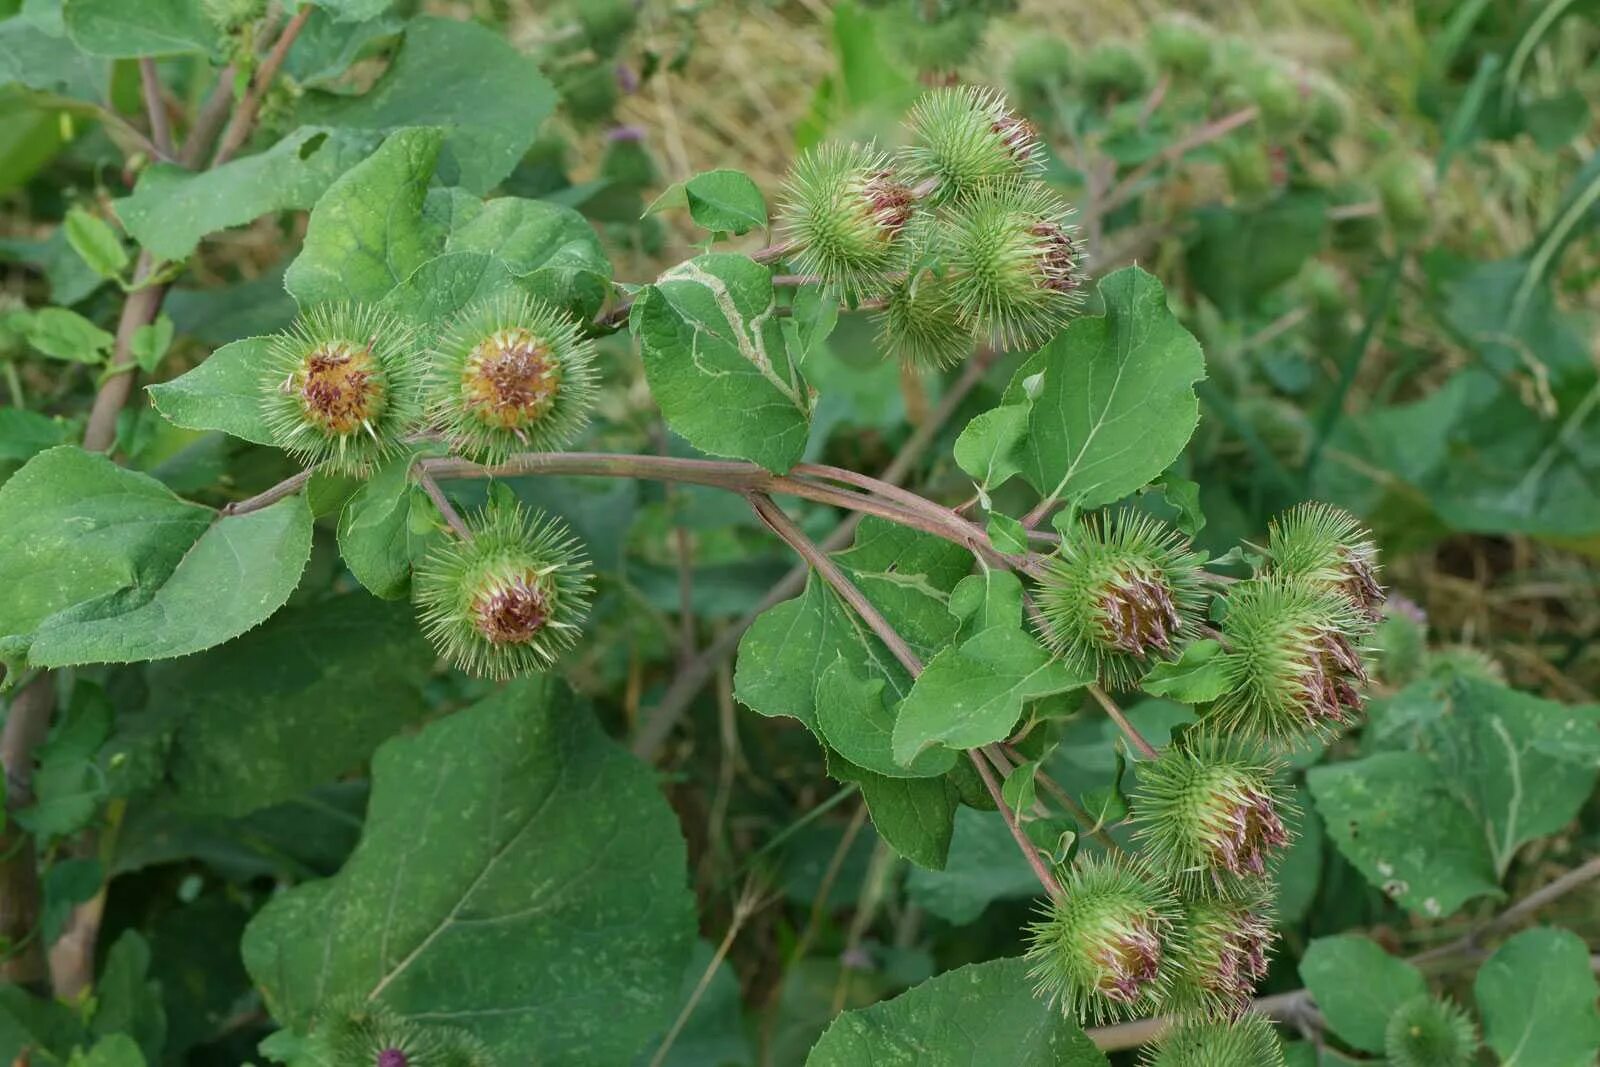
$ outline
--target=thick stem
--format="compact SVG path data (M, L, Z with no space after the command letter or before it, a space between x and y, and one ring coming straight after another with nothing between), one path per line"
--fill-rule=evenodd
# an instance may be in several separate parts
M47 672L30 681L12 698L0 739L0 758L5 774L5 818L0 829L0 936L10 948L0 963L0 981L42 989L48 976L45 949L39 936L42 898L32 837L16 821L14 813L32 803L33 753L47 736L55 701L54 682Z
M124 369L112 371L102 383L94 401L85 432L84 447L90 451L107 452L115 442L117 418L125 405L134 385L136 364L132 360L132 343L137 330L155 321L166 292L166 285L158 284L144 286L128 294L123 306L116 331L111 367ZM134 284L139 285L148 279L155 267L155 259L148 251L141 251L135 263Z
M437 482L426 470L418 470L418 482L452 531L462 541L472 541L472 534L470 529L450 502Z
M154 59L144 57L138 60L142 89L151 130L151 140L164 158L171 159L175 156L169 120Z
M308 468L280 482L261 493L243 500L233 502L221 507L222 515L238 515L260 510L303 489L315 473L315 468Z
M1063 900L1065 895L1060 885L1026 835L1004 798L1001 787L987 761L978 751L968 749L966 754L982 780L1020 850L1042 886L1053 900Z
M228 116L233 103L233 84L237 69L231 64L220 71L212 91L200 108L185 139L179 160L179 164L190 170L198 169L203 163L218 133Z

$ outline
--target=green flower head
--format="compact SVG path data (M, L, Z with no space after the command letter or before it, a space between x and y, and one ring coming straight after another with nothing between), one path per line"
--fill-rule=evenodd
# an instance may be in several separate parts
M1374 621L1380 617L1384 594L1377 580L1377 548L1370 534L1355 517L1339 508L1316 502L1299 505L1271 522L1267 550L1273 573L1341 593L1361 614Z
M1476 1062L1479 1040L1472 1021L1460 1007L1449 1001L1423 995L1401 1004L1390 1017L1385 1033L1385 1053L1392 1067L1467 1067Z
M487 1046L466 1030L457 1027L419 1023L380 1005L356 1002L320 1012L313 1022L310 1044L331 1067L495 1067L495 1060Z
M1036 597L1044 623L1041 636L1046 646L1075 668L1093 668L1098 678L1111 688L1131 688L1157 659L1170 659L1197 629L1207 600L1198 578L1202 555L1195 553L1177 531L1142 513L1123 510L1085 518L1063 538L1058 552L1046 561Z
M1284 1053L1270 1022L1261 1015L1247 1015L1235 1021L1193 1019L1181 1021L1154 1045L1147 1048L1140 1061L1141 1067L1285 1067Z
M365 471L395 448L403 434L413 428L420 412L420 385L422 358L413 331L397 319L369 305L343 304L316 306L288 329L270 337L260 388L265 419L276 444L309 465L322 465L339 472L356 474Z
M904 268L905 246L903 235L917 209L917 198L909 185L898 176L889 158L872 148L851 143L826 142L802 154L793 167L779 212L780 229L797 250L792 256L798 269L855 293L879 293L890 284L885 275Z
M1046 905L1041 919L1028 927L1030 972L1038 994L1082 1022L1131 1017L1159 1010L1171 989L1182 948L1177 899L1166 882L1135 861L1082 858L1076 867L1061 877L1063 897Z
M585 427L596 393L592 343L580 336L578 325L569 315L542 301L522 293L507 293L468 305L440 334L427 384L428 413L455 449L473 460L493 464L518 451L556 449L569 443Z
M588 564L563 522L516 506L493 506L466 519L472 537L464 540L449 540L432 550L417 569L413 586L423 629L443 658L465 672L499 680L545 670L575 641L588 610L591 586Z
M908 116L914 142L903 152L909 179L916 186L928 185L934 200L943 201L972 194L995 180L1022 177L1039 167L1039 147L1033 127L1009 108L1002 95L995 90L969 86L936 89L922 96Z
M929 269L918 269L890 291L878 316L879 342L886 352L901 359L907 366L925 370L939 370L960 362L972 353L978 341L951 301L946 280Z
M1182 964L1174 989L1174 1002L1184 1010L1208 1017L1237 1018L1248 1008L1256 983L1266 976L1274 929L1270 905L1263 894L1244 899L1197 899L1185 902L1183 923L1185 934Z

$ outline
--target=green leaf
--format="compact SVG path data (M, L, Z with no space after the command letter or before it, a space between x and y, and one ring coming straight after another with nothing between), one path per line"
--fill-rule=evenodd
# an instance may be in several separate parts
M1364 1051L1381 1053L1385 1049L1385 1027L1393 1010L1405 1001L1427 994L1426 980L1415 967L1384 952L1376 943L1362 936L1342 935L1314 940L1299 964L1300 976L1332 1030L1349 1045Z
M382 740L424 717L429 709L421 694L434 660L407 606L386 604L358 592L282 611L257 630L210 652L151 667L149 706L166 725L167 783L184 808L235 817L292 798L363 763Z
M741 171L727 169L719 169L697 174L685 183L684 191L690 214L696 224L711 231L741 234L767 225L767 212L764 199L756 183Z
M388 131L430 126L445 131L439 169L444 180L483 195L506 178L534 140L539 126L557 102L555 90L539 71L536 62L513 47L501 32L474 22L420 16L409 22L401 48L385 74L363 95L310 94L300 109L302 122L364 130Z
M317 6L329 12L340 22L358 22L373 19L385 13L392 6L393 0L314 0Z
M24 14L0 20L0 87L17 86L62 97L99 102L105 99L109 88L109 65L97 58L87 55L63 35L45 32ZM60 128L55 115L41 110L41 116L53 130ZM6 107L18 112L23 110L19 100L7 93ZM7 145L15 152L17 145Z
M66 442L75 435L73 426L65 420L18 408L0 408L0 461L24 462L39 452Z
M1018 369L1004 397L1008 405L1020 404L1029 396L1028 379L1041 375L1017 455L1023 477L1047 498L1067 497L1086 509L1101 506L1129 494L1159 475L1181 452L1199 420L1194 384L1205 376L1201 346L1169 310L1163 288L1153 276L1134 266L1109 274L1098 286L1106 314L1080 317Z
M105 776L97 764L97 755L112 730L113 710L103 691L90 683L80 683L74 690L70 703L35 754L38 762L33 781L34 804L15 813L16 821L45 842L70 836L90 825L106 797Z
M1200 504L1200 487L1196 482L1179 477L1169 472L1159 480L1164 502L1178 513L1173 521L1175 526L1188 537L1196 537L1204 528L1207 521Z
M540 200L505 197L482 202L458 190L451 190L451 220L444 248L446 252L479 252L497 258L524 289L585 319L595 316L609 291L612 269L601 247L595 229L583 216L570 208Z
M1568 930L1546 927L1524 931L1503 944L1480 969L1473 989L1483 1021L1484 1040L1500 1056L1503 1067L1590 1067L1600 1051L1600 1009L1595 1005L1600 992L1592 969L1589 950L1584 941Z
M296 585L310 552L311 517L303 497L291 497L251 514L218 518L211 510L182 501L152 477L117 467L106 457L66 446L40 453L0 487L0 586L11 592L0 606L0 635L25 648L33 664L47 667L166 658L196 652L228 640L256 626L283 604Z
M169 317L163 314L152 324L142 325L136 329L131 339L130 350L138 366L146 372L154 371L169 348L174 336L174 325Z
M63 224L68 242L88 267L104 278L117 278L129 264L129 257L116 233L108 223L78 206L74 206L68 212Z
M1140 688L1153 695L1166 697L1179 703L1196 704L1216 699L1230 687L1226 653L1215 639L1202 639L1185 646L1178 660L1157 662L1140 683Z
M934 915L953 924L964 925L977 919L992 902L1002 899L1025 899L1042 894L1039 882L998 812L962 807L955 812L953 834L947 859L942 870L913 869L906 880L907 899Z
M1022 626L1021 583L1012 573L965 577L952 595L952 602L970 600L972 589L981 589L991 605L984 610L988 625L956 646L945 649L928 662L909 694L899 707L893 731L893 756L907 767L932 746L941 746L950 751L979 747L1009 736L1027 701L1078 688L1093 680L1092 674L1074 670L1045 651Z
M954 829L954 819L962 795L950 776L931 778L888 777L854 765L836 753L828 752L827 756L828 774L841 781L858 783L876 831L896 852L922 867L937 870L946 865Z
M991 544L999 551L1014 554L1025 554L1029 548L1028 530L1021 521L998 512L990 512L986 531Z
M127 1034L111 1034L101 1039L87 1052L75 1051L66 1067L146 1067L147 1062L137 1042Z
M927 753L931 758L916 761L916 765L909 768L898 763L892 754L891 738L895 720L895 710L886 706L882 695L887 681L883 677L867 678L858 675L842 652L817 678L815 701L818 734L836 751L852 763L875 774L890 778L937 777L948 771L953 761L943 753Z
M1003 1043L1003 1062L1009 1067L1105 1067L1108 1061L1077 1024L1033 994L1025 960L1012 958L965 966L930 979L891 1000L838 1015L808 1056L805 1067L964 1067L979 1063L996 1063L996 1041Z
M443 132L436 129L407 129L391 134L373 154L341 175L324 193L311 214L303 249L285 273L285 286L302 307L343 300L377 302L436 252L443 239L440 227L423 218L422 207L443 141Z
M809 430L810 405L807 386L789 360L777 319L770 270L744 256L724 253L702 255L668 271L640 292L632 306L630 326L639 342L650 389L671 428L704 452L754 461L779 474L801 460Z
M0 984L0 1059L13 1063L29 1049L36 1055L41 1051L54 1056L58 1060L64 1060L71 1049L82 1041L83 1029L74 1010L63 1002L50 997L34 997L19 984Z
M47 356L63 361L93 364L103 362L115 338L77 313L63 307L45 307L34 312L27 325L27 340L30 345Z
M173 380L149 386L147 390L157 411L175 425L192 430L218 430L256 444L272 445L275 441L265 418L262 397L262 366L268 357L269 338L253 337L231 343L216 350L198 366Z
M408 594L412 566L426 549L429 538L412 533L410 521L411 486L408 473L417 455L408 452L383 464L346 503L340 515L337 534L341 556L359 582L376 596L391 599L403 598Z
M152 1062L159 1062L167 1031L167 1021L159 984L150 978L151 948L139 932L128 928L119 936L107 953L94 987L96 1005L90 1026L90 1033L104 1041L119 1033L132 1038L145 1058Z
M1003 484L1021 471L1018 449L1027 433L1032 401L1025 401L1000 406L973 417L957 438L954 448L954 457L958 465L977 482L981 490L989 490Z
M1193 212L1198 231L1187 252L1188 273L1202 293L1228 316L1237 319L1263 295L1296 276L1321 247L1326 223L1327 198L1320 193L1291 193L1262 206L1239 209L1217 206L1203 207Z
M64 0L63 11L67 33L80 48L91 55L119 58L129 58L213 52L217 45L217 32L204 12L202 0Z
M587 709L575 705L559 682L547 676L516 681L482 702L382 746L373 761L373 791L361 843L336 877L296 888L273 899L249 925L243 944L244 960L278 1022L303 1031L318 1008L335 998L366 998L406 1016L466 1027L505 1061L629 1065L639 1046L671 1021L681 976L695 936L694 901L686 886L685 852L675 815L656 791L653 775L602 734Z
M159 163L143 170L133 194L114 203L118 216L139 244L163 260L184 261L206 235L247 223L272 212L310 208L338 177L371 154L382 137L373 132L302 127L261 153L231 161L218 168L196 172L173 165Z
M1390 748L1402 744L1427 756L1439 769L1443 781L1480 826L1498 874L1503 876L1521 845L1557 831L1574 819L1594 791L1600 759L1600 705L1569 707L1479 679L1458 676L1444 684L1429 678L1416 683L1382 706L1372 734Z
M1486 894L1499 895L1495 867L1480 824L1452 793L1450 784L1432 761L1414 752L1389 752L1309 770L1308 784L1325 827L1342 854L1373 884L1404 906L1433 919L1451 915L1467 901Z

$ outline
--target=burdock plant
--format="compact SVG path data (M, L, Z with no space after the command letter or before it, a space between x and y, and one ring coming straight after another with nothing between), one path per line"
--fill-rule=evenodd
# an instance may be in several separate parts
M1081 1022L1130 1017L1152 1011L1164 1002L1173 983L1182 949L1179 904L1168 883L1136 861L1085 858L1061 879L1062 897L1046 903L1042 918L1029 927L1028 958L1038 994Z
M1127 509L1085 519L1063 537L1059 551L1047 560L1036 594L1044 624L1041 636L1047 647L1076 668L1090 668L1108 687L1131 687L1158 659L1171 658L1197 628L1205 603L1199 570L1203 557L1193 551L1179 533L1151 517Z
M342 303L315 307L292 326L270 338L260 386L265 420L276 444L309 465L322 465L339 472L360 474L396 447L402 434L413 426L420 412L421 355L413 331L396 318L369 305Z
M779 212L779 225L786 239L794 245L793 259L800 270L854 293L878 293L888 286L887 273L904 268L905 248L904 233L916 209L917 197L896 171L889 157L867 146L850 143L827 142L802 154L792 169Z
M1040 160L1038 140L1032 126L1010 109L1001 93L991 89L964 86L935 90L923 96L913 108L908 119L914 139L903 155L907 176L919 189L924 188L938 202L976 193L994 180L1035 172Z
M454 666L471 674L502 679L547 669L576 639L588 610L591 583L586 560L563 522L513 505L495 504L465 520L471 537L451 540L435 548L417 568L414 584L422 627L441 655Z
M1264 893L1245 899L1212 898L1188 900L1184 906L1184 944L1182 964L1173 994L1174 1003L1184 1010L1207 1016L1238 1018L1249 1005L1256 983L1266 976L1274 931L1270 908Z
M458 452L485 463L501 462L515 451L555 449L568 443L584 428L596 394L592 343L580 336L578 325L570 316L545 302L518 292L470 304L440 333L427 383L428 415Z
M1377 550L1369 532L1348 512L1316 501L1297 506L1271 522L1266 552L1275 574L1341 593L1355 608L1372 621L1379 618L1384 594L1377 580Z
M1285 1059L1281 1045L1269 1021L1261 1015L1248 1015L1235 1022L1198 1019L1180 1021L1156 1044L1147 1048L1140 1061L1141 1067L1283 1067Z
M1472 1021L1460 1007L1449 1001L1422 995L1400 1005L1391 1015L1385 1031L1385 1054L1393 1067L1467 1067L1475 1061L1480 1042Z

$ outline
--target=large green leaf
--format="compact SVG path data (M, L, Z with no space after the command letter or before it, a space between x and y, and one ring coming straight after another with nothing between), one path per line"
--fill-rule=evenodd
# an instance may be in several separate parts
M78 46L91 55L121 58L182 54L213 51L218 45L218 32L206 14L202 0L64 0L62 9L67 32Z
M913 766L921 755L933 748L943 747L953 761L955 751L979 747L1009 736L1027 701L1081 687L1093 680L1093 673L1073 669L1044 650L1022 624L1022 583L1008 571L966 577L950 596L951 610L970 634L959 645L946 648L931 659L898 709L893 728L893 757L903 766Z
M446 131L440 165L443 178L482 196L503 180L532 143L541 123L554 107L557 95L532 58L515 49L502 33L474 22L422 16L409 22L401 49L388 70L368 92L359 96L312 94L301 107L301 120L312 124L384 131L432 125Z
M408 129L391 134L370 157L345 172L323 195L312 214L301 253L286 271L285 286L303 307L341 300L377 302L437 251L444 237L441 228L423 217L422 206L443 142L443 132L435 129Z
M215 169L193 172L173 165L157 164L144 170L132 195L116 202L116 210L127 229L139 243L161 259L182 260L188 256L205 236L279 210L309 209L340 175L371 154L382 137L372 132L302 127L262 153L235 160Z
M1198 404L1193 385L1205 376L1200 345L1169 310L1161 283L1138 267L1126 267L1104 278L1098 285L1105 314L1079 318L1019 367L1003 399L1008 406L1031 402L1026 427L1010 460L997 468L1004 473L1013 463L1035 489L1049 497L1066 497L1087 508L1111 503L1150 482L1178 457L1198 422ZM967 440L965 451L972 456L989 456L974 476L993 476L997 462L979 440ZM1012 436L1015 427L1005 420L988 424L984 432Z
M1404 906L1431 918L1447 917L1473 897L1499 893L1496 871L1482 825L1453 793L1451 785L1433 761L1415 752L1389 752L1309 770L1308 784L1325 827L1341 852L1368 880Z
M1482 1016L1485 1042L1501 1057L1502 1067L1591 1067L1600 1053L1600 987L1593 972L1589 949L1581 938L1569 931L1555 928L1527 929L1501 946L1479 971L1473 990Z
M228 344L216 350L198 366L173 380L149 386L147 390L156 409L173 424L190 430L218 430L257 444L273 445L274 438L266 419L263 398L263 364L269 357L269 338L251 337Z
M521 680L474 706L380 747L373 764L373 793L361 844L335 878L299 887L276 898L251 922L242 945L246 964L279 1022L303 1031L318 1008L336 999L365 998L417 1020L465 1026L487 1042L505 1062L594 1067L629 1064L641 1044L669 1023L695 930L693 899L686 887L685 851L675 817L655 788L652 774L603 736L587 709L575 705L560 682L545 677Z
M806 1060L806 1067L961 1067L981 1063L1003 1063L1008 1067L1105 1067L1107 1061L1077 1024L1034 994L1025 960L1012 958L965 966L930 979L893 999L840 1015L829 1027Z
M99 102L106 96L109 80L109 64L87 55L65 37L46 32L24 13L0 21L0 87L15 85L31 90L63 97Z
M105 457L66 445L38 454L0 488L0 584L9 594L0 600L0 635L13 652L27 649L30 660L41 667L165 658L210 648L255 627L282 605L296 584L310 552L311 518L303 498L293 497L251 514L219 518L209 509L180 500L154 478L118 467Z
M1350 1046L1369 1052L1384 1052L1386 1024L1395 1007L1427 992L1427 983L1416 967L1388 954L1375 943L1361 936L1343 935L1313 940L1299 964L1300 975L1331 1029Z
M381 741L424 716L429 708L421 693L434 661L407 606L386 604L359 593L283 610L260 629L210 652L162 664L151 669L149 707L166 724L167 780L178 802L189 809L225 815L241 815L296 796L364 762Z
M381 465L346 503L340 515L337 533L340 553L351 572L371 593L387 599L403 598L409 589L412 566L426 549L429 537L414 531L411 520L412 485L408 476L416 454L407 452Z
M939 778L909 778L884 776L856 765L830 750L827 754L828 773L838 780L858 784L870 816L879 835L901 855L922 867L937 870L944 868L948 859L961 792L950 774Z
M1498 873L1504 875L1520 845L1559 830L1573 819L1593 792L1600 763L1600 705L1568 707L1483 680L1463 676L1447 681L1421 680L1376 708L1370 736L1386 747L1403 746L1421 752L1437 765L1450 790L1479 823Z
M640 292L632 306L630 327L638 339L651 391L671 428L705 453L751 460L781 474L801 459L809 431L810 403L808 388L790 359L779 324L769 269L742 255L711 252L674 267Z

